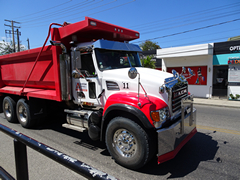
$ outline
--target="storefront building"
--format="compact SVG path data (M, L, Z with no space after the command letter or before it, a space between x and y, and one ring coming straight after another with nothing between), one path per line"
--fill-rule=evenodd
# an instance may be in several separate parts
M162 71L170 72L174 69L181 74L182 66L191 68L194 72L194 76L188 79L189 87L189 92L193 94L195 97L212 98L212 96L216 96L221 98L240 100L239 96L240 94L240 41L226 41L228 42L214 43L204 44L188 46L160 49L157 50L157 58L162 58ZM188 71L184 75L188 78Z
M213 96L222 96L228 98L226 99L235 100L240 100L239 96L240 94L240 41L228 41L226 42L214 43L213 66Z
M162 58L162 70L168 72L172 72L172 69L174 69L179 73L181 73L183 65L186 69L191 68L195 74L191 78L187 79L189 84L189 92L195 96L193 97L198 97L211 98L212 92L212 74L213 65L212 61L213 57L213 43L208 44L204 44L188 46L170 48L160 49L157 50L157 58ZM187 77L190 75L186 72L183 76Z

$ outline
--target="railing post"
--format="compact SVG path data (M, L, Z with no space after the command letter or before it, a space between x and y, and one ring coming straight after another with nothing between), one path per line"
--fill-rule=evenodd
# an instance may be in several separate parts
M14 140L14 144L15 158L16 170L16 174L17 180L27 180L29 179L28 175L28 171L27 156L27 152L26 145L19 141L15 139Z
M26 146L27 146L53 160L62 165L83 176L88 179L92 179L97 180L99 179L104 180L117 180L116 178L108 174L98 170L88 165L61 152L41 143L16 131L5 126L1 124L0 125L0 131L1 131L15 139L14 140L15 161L16 167L16 176L17 180L27 180L29 179L28 170L27 155L27 151ZM1 176L0 179L1 180Z

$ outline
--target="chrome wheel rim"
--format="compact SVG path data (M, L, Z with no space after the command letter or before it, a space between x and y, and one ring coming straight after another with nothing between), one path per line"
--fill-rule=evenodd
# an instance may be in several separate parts
M11 116L12 111L9 103L7 102L5 102L4 107L5 114L9 119Z
M27 113L26 108L22 105L20 105L18 110L19 118L21 122L26 122L27 120Z
M117 151L122 157L126 157L128 158L134 156L137 150L137 143L135 138L132 133L125 129L119 129L114 133L113 140L113 147L115 147Z

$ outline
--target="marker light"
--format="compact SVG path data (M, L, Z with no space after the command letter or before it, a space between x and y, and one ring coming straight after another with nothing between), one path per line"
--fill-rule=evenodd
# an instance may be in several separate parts
M152 120L156 122L159 122L160 120L159 111L152 111L151 114Z
M97 25L97 23L93 21L90 21L90 25L95 26Z

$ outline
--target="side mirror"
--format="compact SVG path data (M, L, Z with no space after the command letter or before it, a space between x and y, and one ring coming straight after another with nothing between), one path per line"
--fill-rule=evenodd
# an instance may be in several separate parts
M128 72L128 75L130 79L135 79L138 73L136 68L135 67L131 67Z
M60 46L62 49L63 54L66 54L67 52L67 50L64 44L62 43L60 42L62 41L56 41L50 40L51 45L56 46Z

